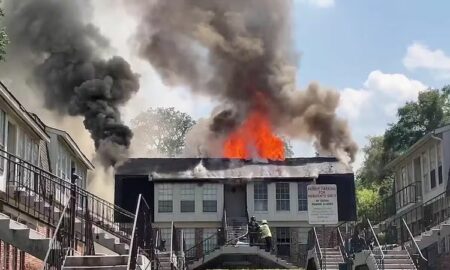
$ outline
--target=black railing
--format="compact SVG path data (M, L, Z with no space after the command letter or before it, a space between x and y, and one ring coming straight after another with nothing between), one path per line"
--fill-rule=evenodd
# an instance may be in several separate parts
M413 183L399 190L393 194L389 196L384 198L374 207L374 211L367 217L371 220L376 222L380 222L396 214L397 210L398 210L408 205L418 202L421 194L421 182L416 182L418 183Z
M408 234L409 239L406 239L410 241L409 242L404 244L404 248L407 250L417 269L427 269L428 264L428 260L425 258L420 249L416 241L405 220L403 218L402 220L402 224L406 230Z
M138 199L132 233L130 248L130 251L127 270L135 270L137 267L138 256L141 255L147 257L153 264L154 254L154 249L152 241L152 218L151 216L152 212L149 206L141 194L140 194Z
M385 223L380 224L380 229L384 232L386 244L402 244L406 242L408 237L408 232L403 229L403 221L404 219L413 236L417 236L426 231L450 218L450 200L445 191L431 199L418 205L416 205L399 215L394 216Z
M200 242L189 248L185 251L185 253L187 264L200 260L204 260L205 256L206 256L219 248L220 248L219 242L219 238L222 233L220 228L217 233L211 235Z
M69 199L71 192L75 194L75 199L73 202L76 207L75 216L79 219L85 221L86 217L86 210L91 218L88 222L117 237L124 243L130 243L132 228L132 223L134 219L134 214L106 201L83 189L22 159L18 157L0 149L0 162L4 162L7 183L5 195L0 198L8 205L23 213L25 213L54 228L56 227L59 219L59 212L62 210ZM122 222L115 222L119 220Z
M46 256L44 260L44 270L61 270L66 256L73 255L74 239L69 236L72 229L72 225L70 209L71 197L66 204L61 214L61 216L57 225L53 236L49 244L49 248L47 252Z
M84 255L95 255L95 250L94 239L92 222L87 200L87 197L85 197L85 233L85 246Z

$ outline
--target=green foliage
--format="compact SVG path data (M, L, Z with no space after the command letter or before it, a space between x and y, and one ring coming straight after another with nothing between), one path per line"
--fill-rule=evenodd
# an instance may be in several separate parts
M364 154L364 161L362 167L358 170L357 175L358 184L365 187L369 187L374 184L378 184L382 183L386 176L385 166L386 164L384 158L384 136L375 136L373 137L369 137L369 143L362 150Z
M4 17L4 13L2 9L0 7L0 61L4 61L5 59L6 52L6 48L9 42L8 36L7 36L5 28L3 26L2 28L3 24L1 21L1 18ZM1 5L1 0L0 3Z
M131 121L132 127L137 145L139 145L141 149L146 149L150 157L158 154L162 154L170 157L174 157L182 153L185 143L185 135L196 122L187 114L176 110L172 107L170 108L151 108L140 114Z
M450 87L447 86L440 90L430 90L419 93L418 102L409 102L398 110L398 114L399 120L388 128L385 133L385 160L391 160L403 152L425 135L435 129L450 123Z
M380 195L379 195L377 190L373 188L368 188L360 187L356 190L357 200L357 207L358 217L361 218L365 217L370 219L374 213L375 206L381 202L381 200Z
M385 197L391 194L393 189L393 177L392 172L386 170L386 165L396 157L401 154L428 133L444 125L450 124L450 86L446 86L440 90L428 90L420 93L417 102L408 102L402 107L398 109L398 121L390 125L383 136L369 137L369 143L362 149L364 153L364 161L356 176L357 182L357 187L358 213L360 217L373 215L375 210L374 203L379 202L381 198Z

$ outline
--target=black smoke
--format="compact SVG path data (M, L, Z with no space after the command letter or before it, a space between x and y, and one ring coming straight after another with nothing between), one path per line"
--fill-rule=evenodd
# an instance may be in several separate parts
M237 128L250 111L265 108L273 126L280 135L315 141L318 150L331 153L348 160L354 160L357 146L353 140L347 122L337 117L336 111L339 104L339 93L330 89L324 89L314 82L301 92L296 87L296 52L292 49L291 30L292 0L130 0L125 3L134 3L141 16L137 37L138 51L141 57L147 60L159 73L166 84L175 86L182 85L189 87L192 91L212 97L222 105L226 104L228 108L211 116L209 129L205 129L203 124L194 137L199 138L201 144L209 144L212 132L213 137L225 136ZM205 146L209 154L221 146ZM258 97L262 95L265 99L262 107ZM192 131L197 131L195 126Z
M98 29L88 22L90 8L88 0L72 1L48 0L10 0L5 2L8 13L6 20L12 48L9 57L17 56L27 59L33 75L33 81L44 98L46 107L63 115L83 116L85 126L89 131L94 141L98 156L105 166L112 166L126 155L132 136L131 130L122 122L119 107L127 102L139 88L138 76L131 69L127 61L120 57L116 56L106 60L101 54L108 46L108 41L99 33Z

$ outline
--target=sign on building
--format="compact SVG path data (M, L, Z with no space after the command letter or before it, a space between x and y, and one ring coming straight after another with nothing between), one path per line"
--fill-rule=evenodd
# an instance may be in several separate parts
M333 225L338 223L337 191L336 185L308 185L307 190L308 216L309 224L314 225Z

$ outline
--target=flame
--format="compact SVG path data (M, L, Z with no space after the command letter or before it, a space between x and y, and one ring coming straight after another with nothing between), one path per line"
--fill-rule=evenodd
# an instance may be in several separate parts
M283 140L275 135L272 130L272 126L266 113L262 110L252 110L239 127L228 136L224 144L224 156L228 158L239 158L248 159L253 157L264 158L272 160L285 160L285 149Z

